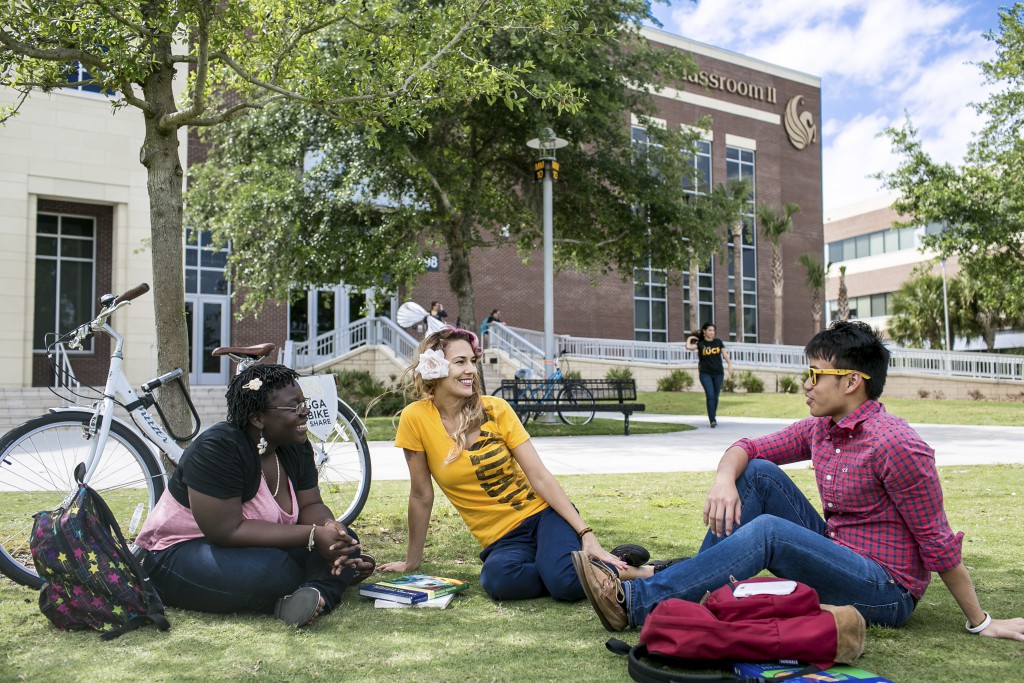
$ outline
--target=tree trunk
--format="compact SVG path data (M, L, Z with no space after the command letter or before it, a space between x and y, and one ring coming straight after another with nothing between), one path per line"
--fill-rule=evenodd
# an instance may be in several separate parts
M844 265L840 270L839 288L837 302L837 310L838 319L842 321L848 321L850 312L849 309L849 302L845 276L846 267Z
M783 269L781 249L781 245L773 245L772 254L772 270L775 302L774 300L774 344L782 344L783 324L782 318L783 308Z
M153 71L143 83L143 93L152 110L144 113L146 136L139 158L148 171L147 183L150 206L151 238L151 253L153 268L153 303L155 311L157 347L157 370L161 375L178 367L186 371L182 379L187 389L189 362L187 327L184 306L182 195L183 171L179 156L177 128L160 127L161 116L175 111L175 102L172 88L173 70L168 61L153 65ZM161 408L175 433L185 435L192 431L191 416L182 392L174 385L158 389ZM169 58L170 48L169 41L165 49Z
M812 318L813 330L815 334L822 329L822 312L823 307L822 300L822 294L820 290L816 290L812 292Z
M690 309L689 326L689 334L697 334L700 327L699 314L699 276L698 263L695 258L690 260L689 281L690 285L689 296Z
M742 234L744 225L741 219L732 229L733 251L734 289L736 331L736 342L745 342L745 332L743 298L742 253Z

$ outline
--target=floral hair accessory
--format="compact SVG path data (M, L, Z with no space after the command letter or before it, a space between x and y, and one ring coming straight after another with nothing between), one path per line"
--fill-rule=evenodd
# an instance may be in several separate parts
M449 376L449 362L444 356L443 350L427 350L420 355L418 364L414 371L420 375L423 380L432 380Z
M251 391L257 391L261 388L263 383L261 379L257 378L254 378L242 386L242 388L247 389Z

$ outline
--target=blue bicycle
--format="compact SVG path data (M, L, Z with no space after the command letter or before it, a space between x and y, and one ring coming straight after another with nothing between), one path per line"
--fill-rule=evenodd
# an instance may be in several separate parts
M524 424L546 412L557 412L560 420L567 425L586 425L593 420L595 403L593 395L579 380L567 378L563 375L561 368L557 368L551 375L544 379L537 380L529 378L530 372L524 369L517 371L515 380L503 380L502 386L492 394L501 397L508 401L515 410Z

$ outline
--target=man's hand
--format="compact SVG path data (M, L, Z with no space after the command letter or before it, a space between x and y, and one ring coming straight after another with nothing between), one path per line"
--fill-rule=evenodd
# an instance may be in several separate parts
M1010 639L1024 642L1024 618L1019 617L1010 619L993 619L990 625L978 635L988 637Z
M718 537L731 535L734 527L740 524L742 507L739 495L734 480L724 480L716 479L707 496L703 513L704 524Z

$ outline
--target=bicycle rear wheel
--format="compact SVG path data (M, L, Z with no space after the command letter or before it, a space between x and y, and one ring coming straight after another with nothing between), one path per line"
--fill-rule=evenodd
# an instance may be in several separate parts
M594 408L595 402L592 393L585 387L579 384L568 383L560 391L557 398L559 413L559 417L564 424L578 426L585 425L591 422L594 416Z
M0 571L16 582L34 588L42 585L31 556L29 541L36 511L57 509L78 488L73 473L78 464L85 461L91 444L84 436L83 429L93 416L90 411L72 410L58 412L31 420L12 430L0 440ZM111 509L127 541L131 543L165 488L165 476L152 452L142 439L121 423L114 422L95 470L87 483L102 496Z
M370 455L362 424L357 415L343 402L338 400L338 416L331 436L322 442L310 432L309 439L313 446L318 474L322 500L343 524L349 525L358 517L367 500L371 483L371 466Z

